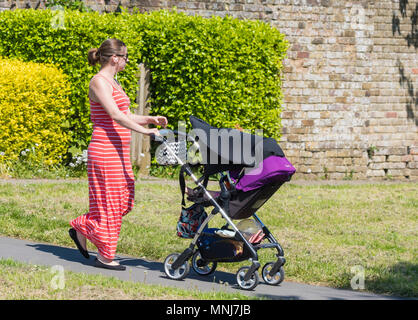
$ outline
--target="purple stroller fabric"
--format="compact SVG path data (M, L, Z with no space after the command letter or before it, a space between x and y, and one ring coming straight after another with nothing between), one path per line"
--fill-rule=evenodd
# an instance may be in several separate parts
M291 177L295 172L296 170L290 162L284 157L274 156L270 156L263 160L261 164L257 168L249 169L241 178L235 188L244 192L257 189L267 184L278 182L282 182L289 181ZM231 172L231 178L237 178L238 172Z

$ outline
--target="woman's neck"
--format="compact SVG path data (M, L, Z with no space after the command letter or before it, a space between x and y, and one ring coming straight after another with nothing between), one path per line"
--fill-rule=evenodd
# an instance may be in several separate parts
M101 74L108 77L108 78L113 79L114 79L117 74L118 73L114 70L109 69L111 68L101 68L99 72Z

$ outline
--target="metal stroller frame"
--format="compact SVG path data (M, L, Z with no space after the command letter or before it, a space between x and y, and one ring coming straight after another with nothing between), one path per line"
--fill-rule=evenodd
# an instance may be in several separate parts
M189 166L182 161L172 149L168 143L166 138L161 136L153 136L154 140L163 144L164 146L184 169L185 173L190 176L196 185L203 190L204 194L214 208L198 229L190 245L180 254L176 253L168 255L164 263L164 270L166 274L170 279L179 280L183 279L188 275L190 268L188 261L193 256L198 253L199 249L196 249L197 243L204 229L216 214L220 213L222 217L235 232L236 238L244 243L245 247L249 250L251 265L240 268L236 275L237 283L241 289L248 290L252 290L258 285L259 281L258 269L261 267L258 257L257 250L267 248L277 249L277 261L268 263L263 268L262 275L263 279L267 284L274 285L280 284L284 279L284 273L283 266L286 261L284 257L284 252L281 246L261 220L255 213L251 214L260 225L265 236L269 243L252 245L243 235L233 222L227 212L229 200L231 195L225 184L226 181L231 182L229 175L221 173L221 178L219 181L221 191L217 201L201 182L194 174ZM209 272L198 274L205 275L211 274L214 269ZM186 134L174 131L175 134ZM192 137L188 136L192 141L196 142ZM204 266L201 260L200 267ZM276 187L280 188L281 184ZM206 262L211 264L211 261Z

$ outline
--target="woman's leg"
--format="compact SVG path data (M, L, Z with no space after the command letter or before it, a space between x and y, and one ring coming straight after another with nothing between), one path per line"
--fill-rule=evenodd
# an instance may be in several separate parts
M87 251L87 244L86 237L83 236L83 234L76 230L77 238L83 249Z

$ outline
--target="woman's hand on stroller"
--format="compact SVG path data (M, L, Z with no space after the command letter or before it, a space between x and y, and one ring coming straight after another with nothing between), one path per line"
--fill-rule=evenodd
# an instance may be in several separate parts
M156 135L154 136L161 136L161 135L158 129L156 128L148 128L146 134L150 136Z
M163 137L157 128L151 128L146 130L148 131L145 134L149 135L153 140L161 142L163 141Z

